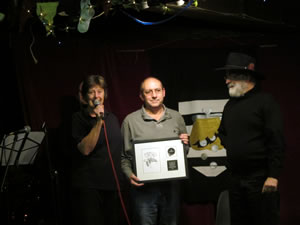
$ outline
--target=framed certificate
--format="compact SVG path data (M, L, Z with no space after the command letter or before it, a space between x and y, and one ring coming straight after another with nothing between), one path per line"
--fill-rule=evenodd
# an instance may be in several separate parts
M186 155L184 151L184 146L180 138L172 138L170 139L166 139L144 140L134 142L134 168L136 176L144 183L147 182L160 181L174 179L183 179L188 178L188 174L187 165Z

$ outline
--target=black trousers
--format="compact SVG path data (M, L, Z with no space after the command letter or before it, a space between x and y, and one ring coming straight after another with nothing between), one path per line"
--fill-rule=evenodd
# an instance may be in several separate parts
M242 176L233 174L231 177L232 181L230 186L229 191L231 218L231 225L279 225L280 221L279 214L280 207L279 200L280 200L278 191L274 192L262 193L262 188L264 183L266 179L266 176L256 175L252 175Z
M119 197L117 191L111 191L91 189L81 189L72 189L71 197L72 221L72 225L119 225L120 215L120 202Z

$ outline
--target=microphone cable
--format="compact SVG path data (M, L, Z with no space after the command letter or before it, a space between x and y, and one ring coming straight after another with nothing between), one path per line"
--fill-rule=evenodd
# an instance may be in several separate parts
M105 120L103 120L103 125L105 137L107 145L107 149L108 153L111 163L114 176L117 186L118 193L122 207L126 220L128 224L129 225L131 225L126 209L123 199L120 186L119 181L114 164L112 157L108 140L106 127Z

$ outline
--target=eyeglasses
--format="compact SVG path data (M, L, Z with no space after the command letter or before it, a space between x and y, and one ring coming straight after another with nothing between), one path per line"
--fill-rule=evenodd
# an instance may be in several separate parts
M162 92L162 88L156 88L158 89L154 89L144 90L144 94L150 96L148 95L153 95L155 93L156 94L160 94Z

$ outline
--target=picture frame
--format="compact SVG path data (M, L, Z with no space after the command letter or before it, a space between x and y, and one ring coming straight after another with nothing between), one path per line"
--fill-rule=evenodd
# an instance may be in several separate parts
M188 171L186 154L184 149L184 145L181 139L177 138L162 138L164 139L141 140L133 142L134 146L134 171L136 175L142 183L149 182L164 181L169 180L188 179Z

